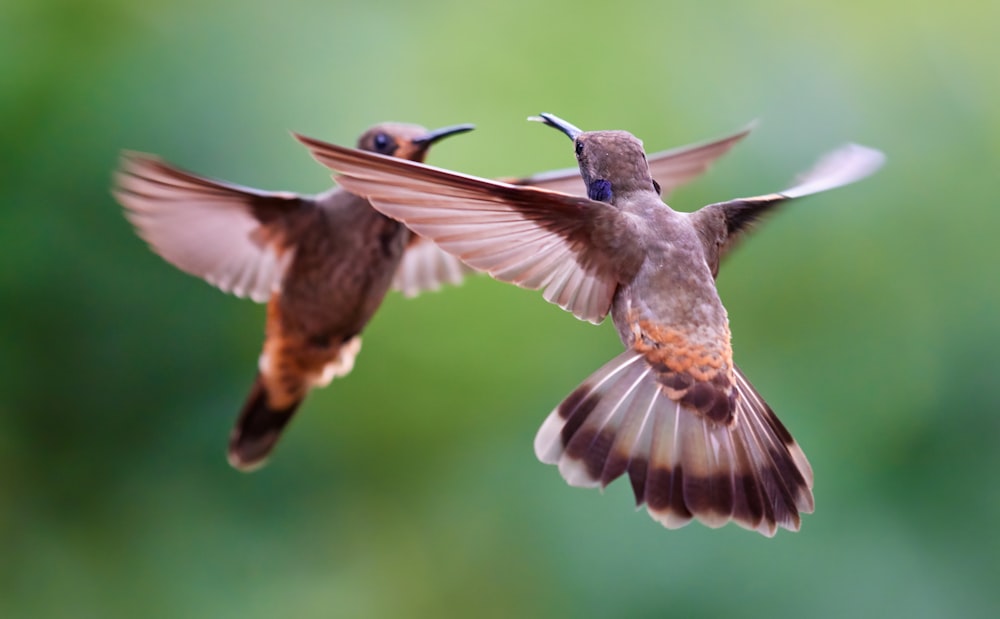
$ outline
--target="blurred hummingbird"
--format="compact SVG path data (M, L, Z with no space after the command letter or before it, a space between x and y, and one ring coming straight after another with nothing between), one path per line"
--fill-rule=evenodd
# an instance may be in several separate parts
M126 152L115 178L114 194L139 234L165 260L227 292L268 304L265 338L256 379L231 435L228 456L231 466L249 471L263 464L285 427L309 391L351 371L361 344L360 335L392 283L412 294L460 276L460 264L428 243L419 243L404 226L372 209L366 200L337 187L312 197L283 192L266 192L200 177L173 167L152 155ZM358 149L422 162L432 144L446 137L471 130L473 125L458 125L432 131L412 124L384 123L371 128L359 138Z
M115 178L114 194L138 232L161 257L186 272L199 276L226 292L268 303L265 339L255 382L231 434L228 458L233 467L246 471L261 466L308 392L350 372L360 347L360 333L377 309L390 286L409 296L459 281L469 269L458 260L371 208L366 200L337 187L315 196L257 190L198 176L171 166L153 155L126 152ZM422 162L432 144L443 138L473 129L472 125L459 125L432 131L410 124L386 123L371 128L360 137L357 148L370 152ZM651 157L651 165L669 188L698 175L748 133L749 128L721 139L666 151ZM578 169L550 172L510 182L571 191L585 191Z
M348 149L297 136L345 189L369 198L376 209L400 221L472 267L528 289L544 289L544 297L582 319L598 323L610 312L625 350L590 376L549 415L536 435L534 449L541 462L556 464L569 485L601 487L626 474L638 503L667 528L678 528L694 518L714 528L731 521L771 537L779 527L797 531L801 513L813 512L813 473L804 453L733 361L728 317L714 284L720 261L755 222L784 201L845 185L872 174L885 160L880 152L853 143L831 153L788 190L712 204L692 213L674 211L661 200L640 140L624 130L584 132L550 113L533 118L560 130L572 139L587 198L488 180Z

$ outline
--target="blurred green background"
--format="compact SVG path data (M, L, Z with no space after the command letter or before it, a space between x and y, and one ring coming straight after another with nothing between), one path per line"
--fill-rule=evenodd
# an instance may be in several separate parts
M1000 612L998 396L998 224L1000 4L993 2L656 2L298 2L184 0L173 3L6 1L0 6L0 355L0 617L721 617L996 617ZM583 324L530 292L481 278L410 301L392 293L370 326L354 374L311 396L266 469L248 476L229 469L223 456L229 429L250 385L262 336L263 308L225 295L164 263L136 237L107 191L119 149L149 150L196 172L258 187L314 192L329 186L329 177L288 134L289 129L348 145L370 124L391 119L434 126L475 121L478 131L439 144L429 162L491 177L574 165L569 141L524 117L552 111L586 129L630 129L652 150L723 135L758 117L758 130L702 179L673 195L677 209L779 189L823 152L849 139L882 148L890 159L882 172L859 185L794 203L771 220L724 265L718 284L731 315L737 359L805 449L815 470L817 510L798 533L768 539L735 527L667 531L631 507L631 490L620 481L602 493L571 488L532 455L532 435L554 405L621 348L611 327Z

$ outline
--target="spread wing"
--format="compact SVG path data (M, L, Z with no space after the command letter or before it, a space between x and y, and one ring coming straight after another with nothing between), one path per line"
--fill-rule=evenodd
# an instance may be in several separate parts
M304 218L316 215L315 200L288 193L269 193L200 177L173 167L154 156L135 152L124 152L114 178L113 195L125 209L125 214L140 236L163 258L183 271L202 278L226 292L265 303L278 288L294 251L288 240L290 230Z
M467 273L471 273L473 269L425 238L414 235L403 256L392 281L392 287L407 297L412 297L426 291L434 291L446 284L459 284Z
M722 138L696 144L683 146L647 155L647 159L651 175L661 188L661 195L665 198L676 188L704 173L717 160L751 132L755 125L751 124L738 132ZM564 169L545 172L525 178L506 180L512 184L530 186L577 195L588 195L578 167Z
M465 264L422 237L415 236L402 260L393 282L393 287L409 298L425 290L436 290L445 284L458 284L471 269ZM676 188L702 174L719 158L750 133L755 124L751 124L738 132L722 138L663 151L647 156L652 177L659 183L664 198ZM515 185L528 186L577 195L586 195L586 188L577 167L546 172L523 178L501 180Z
M853 183L863 179L877 171L885 163L885 155L880 151L857 144L848 144L827 154L811 169L799 177L793 186L780 192L754 197L737 199L706 206L692 215L696 218L722 217L726 226L727 238L719 252L720 260L739 242L748 230L764 216L785 201L825 191Z
M341 147L296 134L319 162L334 170L337 181L350 192L367 197L376 209L398 220L475 269L485 271L497 279L531 289L543 289L545 298L585 320L598 323L607 315L618 283L637 269L642 258L633 241L637 233L631 221L612 206L585 198L463 175L438 168Z

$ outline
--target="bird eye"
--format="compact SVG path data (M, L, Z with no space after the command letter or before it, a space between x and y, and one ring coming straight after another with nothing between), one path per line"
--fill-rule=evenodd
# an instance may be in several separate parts
M392 142L391 138L386 133L377 133L373 139L373 144L376 151L380 153L386 153L389 149Z
M582 142L578 140L575 144L575 152L578 156L579 155L581 154L583 150L583 146Z

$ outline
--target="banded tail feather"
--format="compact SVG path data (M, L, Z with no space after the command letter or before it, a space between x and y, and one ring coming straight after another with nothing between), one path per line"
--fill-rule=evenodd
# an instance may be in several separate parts
M644 505L651 516L668 528L680 528L695 519L713 528L732 522L771 537L779 527L797 531L801 514L813 512L812 471L801 449L738 368L735 372L736 410L729 422L714 421L668 396L655 371L642 354L631 349L617 356L587 379L548 416L535 438L535 453L542 462L556 465L570 486L603 487L627 473L638 505Z

